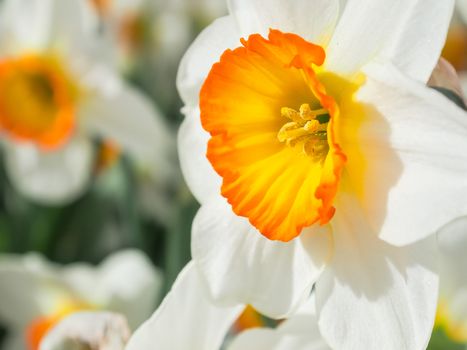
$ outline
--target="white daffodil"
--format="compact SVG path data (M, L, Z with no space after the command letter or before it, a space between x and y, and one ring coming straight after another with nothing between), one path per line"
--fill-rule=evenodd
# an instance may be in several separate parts
M186 181L202 206L193 224L192 250L193 258L212 297L220 304L248 303L267 316L280 317L293 313L315 285L317 313L321 333L332 349L422 349L426 347L433 325L437 299L438 277L435 266L436 247L433 233L451 219L467 213L467 114L452 102L426 85L440 55L455 1L318 0L274 1L256 0L230 0L230 14L217 20L200 34L183 59L178 73L178 87L185 104L186 117L179 132L179 153Z
M124 349L129 350L152 350L156 349L165 350L220 350L227 333L244 308L243 304L229 307L221 307L214 305L206 294L198 272L191 261L180 273L169 292L162 303L150 318L137 329ZM40 350L69 350L64 346L72 335L79 331L80 337L83 341L94 339L106 339L105 334L95 335L91 330L95 329L92 324L97 325L111 321L107 313L94 313L94 320L90 319L91 314L74 314L63 320L67 325L59 324L50 331L41 344ZM88 332L84 331L87 326ZM114 329L119 327L110 327Z
M130 327L134 329L147 319L154 309L161 286L161 275L140 251L128 250L111 255L97 267L79 263L66 266L61 266L50 263L40 256L33 254L22 256L0 256L0 321L8 327L9 334L4 349L9 350L35 350L46 332L64 317L73 312L87 310L109 310L121 313L128 319Z
M68 315L55 326L47 334L42 340L39 346L39 350L124 350L125 346L131 333L129 329L125 318L119 314L101 311L95 312L78 312Z
M465 252L467 248L467 217L462 217L453 221L444 227L438 234L438 238L440 250L440 290L438 310L436 321L436 326L442 328L453 341L467 343L467 258Z
M116 73L108 54L111 50L99 36L97 17L87 0L68 1L56 0L4 0L0 9L0 122L7 171L13 184L23 193L36 200L51 204L62 203L76 198L87 185L94 163L93 139L98 138L112 142L138 159L143 159L148 162L157 162L164 158L170 145L168 131L157 111L135 90L124 83Z
M201 350L272 349L297 350L301 349L318 350L330 350L320 335L317 326L313 298L309 299L307 303L299 310L295 316L287 320L275 329L252 329L239 334L232 334L232 326L244 308L244 304L228 307L216 306L207 295L199 274L193 262L190 262L179 275L171 290L154 314L133 334L125 348L127 350ZM72 341L90 344L102 343L102 345L90 348L94 350L107 350L106 344L110 334L117 340L128 338L120 317L105 312L83 313L78 312L68 316L52 329L42 341L40 350L70 350ZM111 350L124 349L121 345Z

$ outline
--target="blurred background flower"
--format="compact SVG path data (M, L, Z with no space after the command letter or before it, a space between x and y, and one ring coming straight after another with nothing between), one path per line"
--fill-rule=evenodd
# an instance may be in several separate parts
M0 348L10 349L13 342L24 348L24 328L39 317L49 318L58 312L50 303L56 298L72 297L80 306L106 308L127 314L133 309L117 310L109 299L95 301L100 292L85 289L104 283L99 281L106 270L126 276L120 288L142 274L131 272L131 263L117 256L105 257L128 248L139 248L157 267L157 288L147 289L146 309L130 325L135 326L152 312L190 256L190 225L197 206L183 182L176 157L176 133L181 117L181 102L175 89L175 78L180 58L194 37L216 17L226 12L226 2L216 0L81 0L66 2L59 0L0 0L0 253L0 284L3 288L0 294ZM18 308L18 315L2 313L10 307ZM21 302L28 306L25 315L19 315ZM92 264L77 268L76 262ZM69 271L77 278L70 282ZM69 268L57 264L75 264ZM121 264L130 264L126 271ZM95 271L90 267L100 263ZM15 317L23 317L20 323Z
M43 256L31 253L23 256L3 255L0 260L0 300L0 318L6 325L10 333L3 348L10 350L17 350L21 349L36 350L45 334L64 317L73 312L107 310L118 312L125 316L129 323L131 329L135 329L151 315L162 287L162 276L141 252L134 250L127 250L111 255L97 267L79 263L71 264L65 267L48 262Z

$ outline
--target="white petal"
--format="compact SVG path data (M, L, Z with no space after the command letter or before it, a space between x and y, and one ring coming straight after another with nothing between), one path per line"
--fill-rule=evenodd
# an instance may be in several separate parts
M161 173L167 170L167 157L172 148L172 138L161 114L147 99L136 90L125 85L109 71L97 70L89 74L86 78L87 86L94 88L94 94L80 104L79 115L83 120L83 126L90 132L98 133L103 137L114 142L139 160L152 164L159 165Z
M17 189L29 198L45 204L61 204L69 202L77 198L87 187L90 177L94 159L94 153L92 144L89 140L78 137L74 137L59 149L52 151L41 151L32 144L7 142L5 155L6 169L10 180Z
M144 254L136 250L128 250L109 255L98 268L83 264L77 264L66 267L62 272L62 276L72 291L83 300L93 305L97 305L105 309L121 313L126 317L132 329L134 329L150 316L153 311L162 286L162 277L160 271L156 270Z
M181 167L184 177L190 189L198 201L202 203L215 193L220 193L221 181L221 177L215 172L206 156L207 148L207 144L210 136L201 126L199 108L190 108L186 110L187 115L180 128L178 134L178 148Z
M381 55L392 60L402 70L413 78L421 81L426 82L435 66L444 45L450 20L452 15L454 0L439 1L435 0L397 0L389 2L385 0L348 0L345 9L337 27L328 49L327 69L343 74L352 74L375 57Z
M455 218L467 214L467 152L467 113L439 93L403 76L394 68L390 66L372 65L366 68L367 81L358 94L358 98L365 104L365 115L356 136L353 118L342 119L342 147L349 155L361 153L365 163L363 167L350 157L346 167L350 176L355 183L361 182L362 192L362 205L373 231L378 233L381 238L392 244L399 245L409 244L436 232L440 227ZM346 135L345 130L354 130Z
M283 333L269 329L253 329L240 334L228 348L228 350L308 350L330 350L331 348L325 344L325 342L319 338L318 339L314 339L305 333L301 335ZM302 322L309 325L312 321L304 318Z
M5 37L1 45L12 51L27 50L46 50L52 47L62 49L78 48L88 46L89 36L94 30L97 35L97 18L91 9L89 1L74 1L70 2L58 0L6 0L2 9L2 26Z
M185 104L191 106L196 106L198 103L198 97L200 89L210 70L213 64L219 60L221 55L226 49L240 46L240 35L237 31L236 24L232 17L227 16L218 19L209 26L200 34L187 51L180 64L177 76L177 88Z
M90 1L78 1L66 2L59 0L52 0L52 12L51 22L50 45L56 47L76 50L83 49L89 46L89 42L98 38L98 17L93 9Z
M316 284L316 300L320 331L332 348L339 349L391 350L395 349L418 350L426 349L433 325L437 301L438 277L435 271L437 253L434 236L415 244L401 248L392 246L378 239L374 232L369 228L355 199L346 195L340 195L338 203L339 207L332 221L335 245L334 258Z
M10 255L3 255L0 259L0 318L5 325L17 331L23 331L24 327L38 317L50 311L48 306L53 306L54 302L52 298L58 296L59 291L54 289L58 286L58 281L54 278L52 266L39 256L32 254L22 256Z
M75 350L86 349L113 350L124 350L126 342L130 336L128 325L124 317L118 314L107 312L77 312L66 317L50 330L46 334L39 346L39 350Z
M194 263L190 262L180 273L171 290L153 316L137 330L128 343L126 350L148 350L159 349L182 350L191 349L218 350L229 328L242 311L243 306L225 307L218 307L213 305L205 294L205 290L199 278L198 272Z
M1 11L0 24L2 31L0 35L2 40L1 44L3 51L17 51L23 49L43 49L48 45L52 18L52 14L53 0L5 0L1 7Z
M213 298L217 301L227 304L240 302L250 304L262 313L272 317L282 317L294 311L309 294L313 283L319 277L330 253L330 236L324 227L321 231L304 231L300 238L287 243L269 240L263 236L244 218L236 216L223 197L217 196L204 203L195 218L192 228L192 254L201 271Z
M292 1L274 0L229 0L229 11L236 19L242 37L246 37L253 33L259 33L267 37L270 28L297 34L309 41L321 45L326 45L330 39L337 21L339 13L339 1L335 0L296 0Z
M245 331L235 338L228 348L228 350L315 350L330 350L330 347L326 344L319 331L316 316L314 312L310 312L306 309L306 313L299 312L279 325L276 329L255 329ZM313 297L306 303L314 308L315 298Z

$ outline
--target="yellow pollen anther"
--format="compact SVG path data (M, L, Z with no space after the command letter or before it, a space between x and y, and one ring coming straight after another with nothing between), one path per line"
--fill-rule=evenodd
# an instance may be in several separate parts
M320 161L324 160L329 148L327 140L327 127L329 119L328 112L326 109L311 110L309 104L302 104L298 111L288 107L281 108L281 115L291 120L282 126L278 133L277 137L280 142L285 142L287 146L292 147L301 144L303 152L307 155L312 157L316 161Z

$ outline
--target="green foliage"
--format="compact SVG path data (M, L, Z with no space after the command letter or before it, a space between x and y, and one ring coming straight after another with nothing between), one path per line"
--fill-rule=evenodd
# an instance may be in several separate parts
M445 332L442 328L435 328L432 334L429 345L428 344L427 350L466 350L466 346L467 345L455 342L448 337Z

